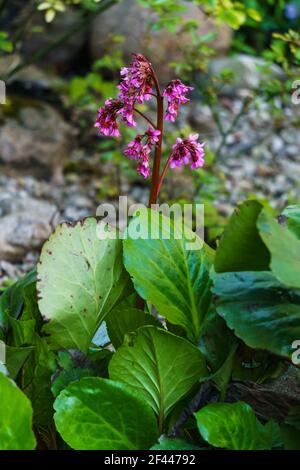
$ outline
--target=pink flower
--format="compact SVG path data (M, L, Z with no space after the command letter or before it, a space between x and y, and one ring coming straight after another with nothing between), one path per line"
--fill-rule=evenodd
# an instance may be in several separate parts
M152 146L159 141L159 137L161 133L160 131L151 127L149 127L146 132L145 135L147 137L147 141L146 146L147 144L150 148L154 147Z
M178 114L179 106L188 102L189 100L185 95L194 88L184 85L179 78L171 81L163 92L163 96L167 98L168 102L168 106L165 118L165 120L174 122Z
M130 126L135 126L136 124L133 117L135 101L141 104L146 100L150 100L153 87L153 83L151 63L141 54L134 54L134 58L130 67L121 69L121 83L117 86L120 91L119 98L123 101L124 105L119 111L126 123Z
M153 87L152 69L149 61L141 54L133 54L134 58L129 68L122 68L121 73L122 81L118 87L120 91L120 97L124 102L134 104L135 100L142 104L146 100L150 100Z
M124 152L125 155L129 158L131 158L138 161L139 159L143 158L144 152L143 146L142 143L143 135L137 135L134 140L130 142Z
M195 169L204 166L204 143L197 142L198 138L198 134L190 134L186 139L177 138L176 143L172 148L173 149L171 154L170 163L171 168L181 167L182 165L186 165L191 164L191 169Z
M112 136L119 137L120 135L119 129L116 121L118 113L122 106L122 101L115 99L109 99L105 101L105 107L99 108L98 112L98 116L94 127L98 128L100 133L106 136Z
M159 140L160 132L159 130L155 130L149 127L146 132L142 135L137 135L133 141L129 143L127 147L124 152L127 157L138 161L137 172L147 179L150 173L149 160L150 153L153 147Z
M136 123L134 119L134 104L130 104L129 102L122 102L122 105L118 112L119 115L121 115L123 121L130 127L135 127L136 125Z
M149 160L147 159L143 159L145 160L140 161L137 167L137 172L146 179L149 177L150 173Z

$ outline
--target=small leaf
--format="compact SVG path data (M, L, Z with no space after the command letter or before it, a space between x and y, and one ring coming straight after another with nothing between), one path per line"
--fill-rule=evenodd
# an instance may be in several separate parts
M0 431L0 450L33 450L36 445L35 438L32 429L32 410L30 402L18 387L9 379L0 372L0 396L1 408Z
M159 327L163 327L162 326L159 321L151 315L143 311L133 307L129 308L122 308L117 307L106 317L106 321L109 337L112 342L113 346L117 349L122 345L124 338L126 334L137 330L140 327L147 325L151 325Z
M250 18L257 22L261 22L262 20L262 16L259 11L256 10L252 8L248 8L250 9L247 9L247 13Z
M282 212L282 216L286 218L286 222L289 229L296 235L299 240L300 238L300 205L292 205L290 206L289 206Z
M147 449L151 447L158 437L158 433L154 414L150 407L136 394L123 384L105 379L95 378L84 378L77 382L72 384L60 393L54 404L55 412L55 423L58 431L66 442L75 450L132 450Z
M51 23L54 19L56 15L56 10L55 10L52 8L50 8L50 9L46 11L45 17L45 21L48 23Z
M210 444L218 448L224 448L234 450L256 450L271 449L276 439L279 432L279 426L271 422L264 426L258 421L253 411L249 405L243 402L231 403L219 403L209 404L194 414L196 418L199 431L204 439Z
M8 328L8 317L10 316L16 319L21 315L22 310L24 306L24 298L26 290L32 286L36 281L36 272L37 271L33 270L26 275L4 291L4 292L0 297L0 328L4 329Z
M34 346L22 347L14 347L6 345L6 365L9 372L11 378L16 379L19 372L22 367L34 349Z

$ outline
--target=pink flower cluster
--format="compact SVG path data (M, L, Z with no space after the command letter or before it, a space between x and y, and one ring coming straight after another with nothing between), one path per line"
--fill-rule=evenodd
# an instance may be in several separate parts
M176 143L172 148L172 152L170 158L170 168L182 167L180 166L185 165L191 164L191 169L196 169L204 165L204 143L199 143L198 140L199 134L190 134L186 139L177 138Z
M116 137L120 136L117 120L118 116L129 126L137 126L134 119L135 103L141 104L150 99L153 94L153 88L155 84L157 94L161 97L159 88L150 62L141 54L134 54L130 67L121 69L121 81L118 86L119 94L116 99L110 99L106 100L105 105L98 110L98 115L95 126L102 135ZM138 163L137 170L144 178L148 178L150 174L149 156L153 148L159 140L160 135L160 131L150 126L145 133L137 135L133 141L129 143L124 153L129 158L135 159ZM204 144L197 143L198 135L191 135L185 139L178 138L173 148L170 158L170 168L179 167L183 165L191 164L192 169L200 167L204 164ZM164 91L162 96L167 99L168 103L165 120L174 122L178 115L179 107L189 101L185 95L194 88L184 85L178 78L170 82Z
M121 68L121 74L122 80L118 87L120 91L119 95L117 99L110 99L105 102L105 107L101 107L98 111L98 117L94 127L98 128L100 133L106 136L120 136L117 123L117 117L121 116L122 120L129 126L137 126L134 117L134 106L135 102L142 103L146 100L150 99L153 85L152 72L151 65L143 55L139 54L135 54L130 68Z
M177 117L179 108L181 105L186 103L190 100L185 96L189 91L193 90L193 88L185 85L178 79L171 81L163 92L163 96L167 98L168 102L168 106L165 118L165 120L174 122Z
M137 135L133 141L129 143L124 153L128 158L135 159L138 163L137 169L138 173L144 177L144 178L148 178L150 174L149 157L152 149L154 145L158 142L160 134L160 130L155 130L149 127L144 135Z

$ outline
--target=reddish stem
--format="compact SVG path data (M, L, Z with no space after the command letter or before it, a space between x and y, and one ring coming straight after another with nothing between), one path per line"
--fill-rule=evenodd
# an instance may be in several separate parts
M159 182L157 190L157 195L158 197L164 178L166 173L169 166L171 160L171 156L170 156L167 161L165 165L159 180Z
M157 100L157 124L156 128L160 131L160 135L155 150L152 174L151 188L149 200L149 208L152 204L156 204L158 195L158 190L160 178L160 166L162 150L163 127L164 121L164 110L163 97L161 93L160 88L159 81L152 67L152 74L157 94L156 98Z

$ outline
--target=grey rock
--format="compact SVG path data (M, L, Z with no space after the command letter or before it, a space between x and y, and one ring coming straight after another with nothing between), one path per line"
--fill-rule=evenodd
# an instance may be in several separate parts
M9 168L13 166L14 171L18 171L21 173L28 171L31 175L49 177L49 170L53 177L58 181L62 179L62 171L63 165L69 154L72 147L73 139L73 132L70 126L65 121L59 112L51 106L40 102L31 100L26 100L20 104L20 108L16 108L13 116L5 116L5 121L0 127L0 162L4 167Z
M260 85L262 81L272 78L284 79L285 75L282 69L278 65L274 64L268 68L268 73L262 69L266 67L266 63L263 59L242 54L237 54L236 56L213 59L210 63L209 67L209 71L212 76L218 76L225 69L233 72L233 80L231 85L224 87L224 91L235 93L237 89L243 89L247 88L252 89L257 89Z
M281 152L284 148L284 142L282 138L278 136L274 135L272 138L271 145L271 149L273 153L277 154Z
M30 251L39 249L44 241L49 237L58 220L58 215L57 208L53 205L45 201L40 201L30 197L20 190L19 192L11 193L4 192L0 193L0 259L10 261L18 261L23 259L26 254Z
M190 35L184 32L173 33L168 31L164 28L157 30L150 29L157 16L148 9L141 6L134 0L126 0L115 5L95 19L91 33L90 44L91 54L94 59L98 59L105 52L111 52L111 43L110 36L116 34L124 36L125 40L120 46L126 61L129 61L132 52L144 53L159 70L159 75L163 82L167 82L175 76L169 66L169 62L183 60L184 58L182 47L189 45L191 40ZM200 36L213 31L218 33L217 38L211 42L211 46L219 53L224 53L229 49L232 36L232 30L225 25L217 25L212 19L207 17L199 7L187 1L180 0L180 3L186 7L186 12L181 13L182 17L187 20L197 20L199 24L198 34Z

